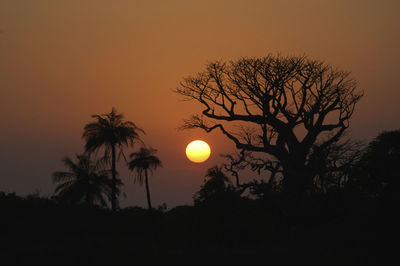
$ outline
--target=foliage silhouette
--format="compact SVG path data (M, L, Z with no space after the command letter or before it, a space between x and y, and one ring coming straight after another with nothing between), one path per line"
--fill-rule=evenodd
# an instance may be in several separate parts
M308 166L312 164L310 155L313 145L317 145L322 149L339 140L349 125L349 121L356 105L363 95L357 88L355 80L350 77L350 73L336 69L320 61L310 59L305 56L299 57L268 56L261 58L244 58L226 63L221 61L214 62L207 65L206 70L184 80L176 91L187 99L199 102L204 108L201 115L197 114L184 122L183 129L199 128L209 132L218 129L226 136L233 141L238 149L271 155L279 161L283 174L283 188L290 195L297 197L306 195L310 190L313 177Z
M326 146L322 149L318 146L313 146L310 157L312 157L310 168L314 177L313 182L313 186L312 193L327 193L328 190L335 189L342 189L346 186L350 179L354 168L358 165L362 155L365 144L359 141L353 141L348 139L341 142L335 142L328 146Z
M396 191L398 187L400 176L399 172L400 154L400 130L393 131L388 131L380 134L368 144L357 166L354 170L352 178L349 182L351 187L357 190L362 194L369 197L394 197L398 194Z
M195 206L179 206L169 210L162 208L149 212L139 207L129 207L116 212L103 208L107 204L106 197L112 197L113 185L110 175L111 171L104 169L109 162L103 159L91 161L88 153L76 156L76 161L66 157L63 161L68 170L53 173L53 179L58 185L55 198L44 198L37 192L24 198L12 193L0 193L0 227L2 234L0 261L2 265L129 265L134 264L159 265L163 264L188 265L393 265L391 254L397 254L390 249L395 240L393 232L397 229L397 212L398 164L400 160L400 130L381 133L364 149L361 143L336 140L325 146L314 144L311 148L308 168L315 177L313 187L315 191L295 204L280 191L275 178L247 183L239 183L238 174L235 188L223 171L232 172L248 167L257 172L264 170L281 174L280 162L258 158L250 151L241 150L239 154L226 156L232 165L215 166L207 170L205 182L194 196ZM162 164L152 148L142 148L137 152L132 153L128 167L136 173L136 181L141 184L145 181L149 210L151 205L147 171L155 170ZM288 214L282 206L289 204L298 209L297 216ZM252 197L241 196L247 187Z
M122 155L124 156L123 151L123 146L132 146L139 138L139 133L144 133L144 131L136 126L132 121L123 121L123 115L117 112L113 107L110 113L99 115L92 115L96 122L91 122L85 125L82 137L86 140L85 148L86 152L91 153L96 151L103 147L104 147L104 160L111 164L112 180L111 205L113 211L117 210L117 193L116 150L118 148L120 152L118 158Z
M112 187L112 183L109 177L110 171L104 169L104 163L100 160L94 162L90 160L89 155L76 155L77 162L75 162L68 157L66 157L62 160L68 171L60 171L54 172L52 178L55 183L60 183L55 190L55 196L59 201L68 203L77 204L84 203L88 205L99 205L103 207L107 207L107 199L111 198ZM119 186L123 183L118 179L116 185ZM117 191L118 193L119 191L117 186Z
M156 149L150 148L141 147L138 152L134 152L130 154L131 161L128 162L128 166L131 171L135 171L136 175L135 176L135 182L138 182L141 186L145 181L146 193L147 197L148 209L151 210L152 208L150 196L149 184L148 179L148 170L152 174L158 167L162 167L162 163L158 157L154 154L158 151Z
M398 226L395 217L398 208L394 201L380 201L381 196L386 198L390 191L396 192L396 165L398 161L397 144L399 133L389 137L380 137L370 144L359 163L349 175L349 182L331 189L327 183L325 192L311 194L301 212L301 217L289 217L276 208L285 202L284 194L271 191L270 182L255 182L249 189L257 198L239 197L238 188L232 187L221 167L209 168L203 189L207 186L206 200L195 206L179 206L165 212L154 210L150 213L140 207L128 207L116 212L87 205L73 205L41 197L37 193L25 198L0 192L0 204L2 239L0 246L1 265L131 265L135 264L152 265L341 265L393 265L394 247L391 243L396 240L393 233ZM340 147L331 147L335 150L325 150L334 162L348 162L346 158L335 159ZM369 171L358 173L365 167L375 167L372 176ZM348 189L351 184L363 193L357 193ZM379 183L378 194L369 188ZM337 170L347 172L347 168Z
M195 193L194 198L193 196L195 205L208 204L212 204L219 201L223 201L232 199L232 196L239 196L235 189L231 184L231 182L222 170L222 167L214 166L208 169L206 174L206 178L204 181L204 183L199 191Z

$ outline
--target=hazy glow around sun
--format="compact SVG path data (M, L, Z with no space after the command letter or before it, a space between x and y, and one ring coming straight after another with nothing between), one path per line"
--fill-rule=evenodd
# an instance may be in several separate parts
M201 140L194 140L187 145L186 150L186 155L189 160L196 163L201 163L205 161L210 157L211 151L210 146L205 142Z

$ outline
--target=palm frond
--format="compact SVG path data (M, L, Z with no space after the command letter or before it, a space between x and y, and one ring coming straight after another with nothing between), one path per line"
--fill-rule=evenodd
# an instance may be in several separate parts
M60 172L55 172L52 174L52 178L53 182L57 182L68 181L72 179L74 175L72 174L74 173L66 172L58 171Z
M142 185L144 180L143 173L144 171L149 170L152 175L154 170L158 169L157 168L162 166L162 164L160 160L155 154L158 150L151 148L141 147L139 151L131 153L129 157L130 157L131 161L128 164L128 168L133 172L135 172L135 176L134 183L138 182L141 186Z
M73 181L69 181L65 182L57 186L55 190L55 193L57 193L62 190L64 190L73 184Z
M67 157L63 159L64 165L71 171L59 171L53 173L53 182L60 183L55 190L55 195L62 201L73 203L78 203L95 204L102 206L106 206L105 198L109 198L113 190L111 189L112 183L110 176L111 171L105 168L105 164L103 160L92 161L88 154L76 155L76 162ZM118 179L116 193L120 192L118 188L123 183Z
M133 122L129 121L123 121L123 114L118 114L115 108L112 108L112 112L100 115L91 115L96 120L87 124L84 128L84 132L82 136L86 141L85 148L86 151L91 152L97 150L103 146L112 146L116 145L121 149L125 146L133 146L136 141L140 141L139 133L145 134L144 130L136 126Z

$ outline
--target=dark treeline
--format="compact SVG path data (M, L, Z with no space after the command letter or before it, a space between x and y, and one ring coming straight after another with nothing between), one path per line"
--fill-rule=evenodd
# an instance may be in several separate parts
M367 144L346 139L345 134L356 105L363 95L348 72L338 70L322 62L304 57L286 57L269 55L263 58L244 58L226 63L221 61L208 64L205 71L184 80L176 92L201 104L205 109L184 122L183 129L199 128L208 132L218 130L235 144L238 153L224 155L225 163L206 170L203 184L193 196L194 206L179 206L167 211L165 206L152 207L149 179L154 170L163 165L153 149L147 146L139 138L145 132L113 109L110 113L92 116L94 120L86 125L82 136L85 141L84 153L72 158L64 158L65 171L55 171L52 177L57 186L53 195L47 199L34 194L23 198L12 194L0 193L1 262L7 265L393 265L395 232L397 211L400 153L400 131L383 132ZM134 181L145 185L148 208L131 207L120 209L118 200L123 184L117 170L118 159L134 173ZM127 157L124 150L128 148L139 148Z
M260 262L266 265L391 265L392 249L390 245L396 223L398 193L394 190L397 174L397 164L400 151L400 131L382 133L364 149L357 163L357 170L353 170L351 181L322 193L315 193L296 206L302 209L295 216L286 212L287 198L279 191L272 191L266 183L256 182L249 185L251 194L244 196L242 190L234 186L219 166L208 170L204 184L194 196L195 205L177 207L168 211L162 208L150 210L134 207L125 208L115 212L108 209L84 203L73 204L33 195L23 198L12 194L0 193L0 202L2 237L1 252L3 265L160 265L255 265ZM360 178L361 172L369 178Z

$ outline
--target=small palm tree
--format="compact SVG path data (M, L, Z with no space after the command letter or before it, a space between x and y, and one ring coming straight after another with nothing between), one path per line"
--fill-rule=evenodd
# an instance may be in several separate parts
M104 169L104 165L101 160L94 162L86 155L76 155L77 162L75 162L68 157L66 157L62 160L64 164L68 169L68 171L60 171L54 172L52 178L55 183L61 183L56 187L55 192L60 201L72 203L85 203L89 205L99 205L105 207L107 206L106 199L111 196L111 181L109 178L110 171Z
M198 205L202 203L207 201L211 201L220 196L233 189L230 185L231 181L229 179L222 170L222 168L217 166L208 169L206 174L206 178L204 181L204 183L199 191L195 193L194 198L195 204Z
M106 114L92 116L96 121L87 124L84 128L84 132L82 137L86 140L85 148L86 152L91 153L97 151L104 146L105 152L104 157L105 161L111 163L112 181L111 206L113 211L115 211L117 207L117 192L116 149L118 148L120 152L119 155L123 154L123 147L126 146L131 147L137 139L139 141L139 132L144 133L144 131L136 126L132 121L123 121L123 114L118 114L114 107L111 112ZM111 159L109 158L111 153Z
M156 150L152 148L142 148L137 152L135 152L130 155L131 160L128 164L129 169L136 172L135 182L139 182L140 185L142 185L144 180L145 182L147 197L148 206L149 210L152 209L150 197L150 194L148 180L148 169L152 175L152 171L157 169L158 167L162 167L162 163L156 155L155 157ZM143 175L144 172L144 177Z

